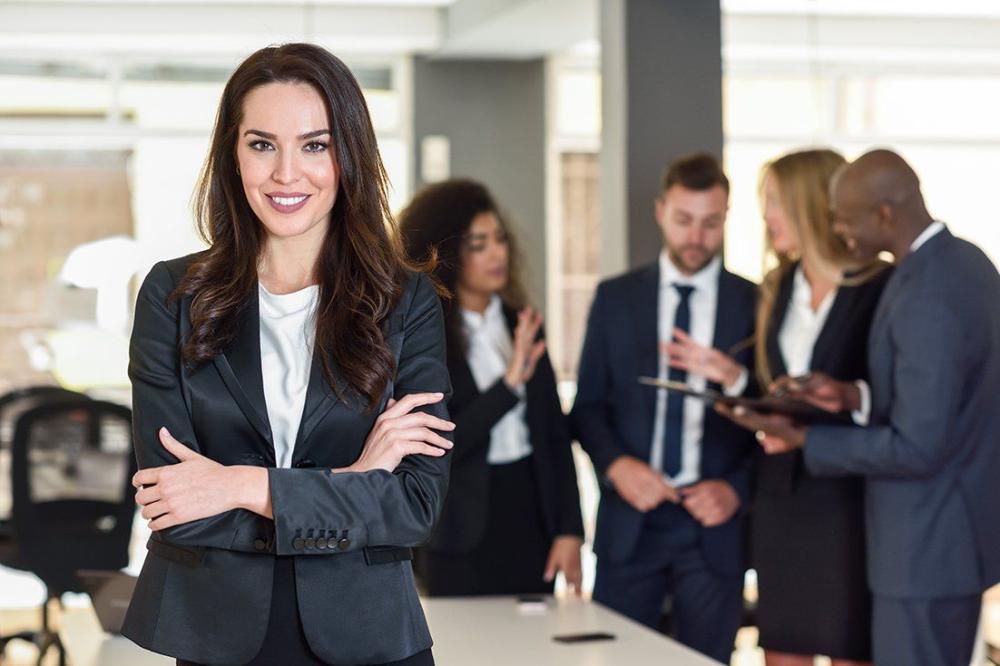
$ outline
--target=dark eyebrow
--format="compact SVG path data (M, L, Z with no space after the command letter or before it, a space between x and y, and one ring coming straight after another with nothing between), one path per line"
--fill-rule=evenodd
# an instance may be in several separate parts
M301 140L311 139L324 134L333 134L329 129L321 129L305 133L297 137ZM244 136L252 134L271 140L276 140L277 136L275 134L254 129L249 129L244 134Z

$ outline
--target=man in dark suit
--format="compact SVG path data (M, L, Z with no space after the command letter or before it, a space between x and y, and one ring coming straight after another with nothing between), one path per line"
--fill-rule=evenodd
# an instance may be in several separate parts
M603 486L594 549L599 559L593 599L651 627L658 626L666 597L670 596L673 633L679 641L721 661L729 661L741 614L743 579L743 511L749 502L748 475L752 438L696 400L638 383L640 375L685 381L704 388L705 379L671 367L666 346L675 335L687 335L704 345L729 351L747 368L752 364L745 342L754 332L755 286L723 269L721 255L730 184L713 156L696 154L670 165L654 210L666 244L657 262L599 284L592 307L579 369L578 390L571 417L579 441L592 459ZM747 385L747 374L735 369L721 380L726 390L738 393Z
M775 452L803 446L807 466L818 475L865 475L869 581L874 593L873 634L875 664L966 666L971 659L984 590L1000 581L1000 488L995 475L1000 467L1000 307L1000 274L979 248L955 237L927 212L916 173L900 156L879 149L862 156L839 174L832 187L836 230L861 259L886 251L893 253L899 266L887 285L873 320L869 347L871 424L864 428L833 426L797 427L779 418L742 415L745 426L758 429L766 450ZM869 400L865 390L818 374L792 388L815 403L834 412L861 407Z

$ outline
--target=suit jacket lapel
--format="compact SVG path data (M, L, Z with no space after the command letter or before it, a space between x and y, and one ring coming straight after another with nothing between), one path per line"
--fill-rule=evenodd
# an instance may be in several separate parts
M770 318L767 334L768 361L770 365L769 372L773 379L788 374L784 358L780 348L779 337L780 330L787 313L791 300L794 283L794 266L782 279L777 293L773 311Z
M837 291L823 327L814 345L810 363L810 369L818 369L829 367L828 360L833 348L833 343L842 337L843 330L849 322L853 303L858 292L856 288L846 287L840 287Z
M215 357L214 362L225 384L247 419L269 445L266 455L273 463L274 455L273 441L266 408L262 377L259 324L259 303L255 287L239 315L233 339L224 353Z
M314 349L307 391L302 415L293 453L293 461L299 461L305 456L305 443L316 427L338 400L337 394L327 382L319 349ZM334 365L333 369L338 390L342 394L347 389L347 385Z
M633 306L629 308L632 314L633 331L637 369L640 376L658 377L659 371L659 332L658 328L659 314L660 270L658 262L648 267L640 273ZM647 435L643 437L643 442L648 444L652 436L652 428L656 410L657 388L640 384L640 390L647 417L644 422L648 424L649 430Z

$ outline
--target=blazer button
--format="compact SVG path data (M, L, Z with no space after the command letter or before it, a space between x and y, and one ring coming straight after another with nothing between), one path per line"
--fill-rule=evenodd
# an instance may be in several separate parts
M351 543L348 538L342 538L337 542L337 546L339 550L345 550L349 548Z
M302 550L304 545L304 538L298 537L293 540L292 545L295 550Z
M265 540L260 538L256 538L254 542L254 548L259 551L263 551L267 549L267 544Z
M328 543L327 539L321 537L316 539L315 547L318 549L323 550L327 549Z
M316 545L316 539L310 537L305 539L305 548L307 549L311 549L315 547Z

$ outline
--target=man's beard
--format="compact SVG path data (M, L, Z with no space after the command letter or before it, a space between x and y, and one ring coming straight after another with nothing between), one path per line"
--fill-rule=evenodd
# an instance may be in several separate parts
M716 254L707 251L699 247L695 248L688 246L677 250L668 247L668 255L675 266L693 274L699 272L704 268L715 258ZM693 265L688 263L683 257L685 252L692 249L696 250L702 255L699 263Z

